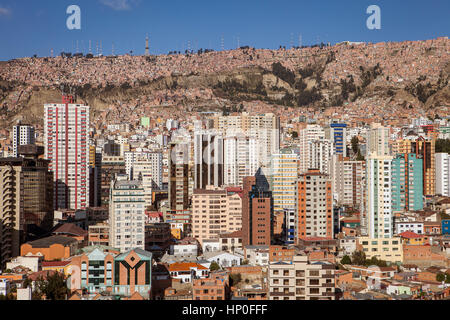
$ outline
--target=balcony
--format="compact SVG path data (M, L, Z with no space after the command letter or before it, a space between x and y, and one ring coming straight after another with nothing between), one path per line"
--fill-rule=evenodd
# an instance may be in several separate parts
M336 277L332 274L323 274L322 277L324 279L333 279Z
M282 297L295 296L295 293L293 292L283 293L285 292L270 292L270 296L278 297Z

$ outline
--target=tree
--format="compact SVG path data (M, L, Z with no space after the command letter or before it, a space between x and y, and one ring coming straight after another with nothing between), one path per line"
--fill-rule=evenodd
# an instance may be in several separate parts
M294 131L292 133L292 138L296 139L297 137L298 139L298 132Z
M353 136L355 137L352 137L351 142L352 150L354 154L357 154L359 150L359 140L357 136Z
M445 274L441 273L438 273L436 276L436 281L441 282L445 281L446 279L446 278Z
M215 271L220 270L220 267L218 263L214 261L213 261L210 266L210 271Z
M353 264L362 266L365 265L366 261L366 256L364 252L362 251L355 251L352 255L351 260Z
M341 260L341 264L346 265L351 264L352 262L351 258L347 255L345 255Z
M47 278L45 281L41 276L36 283L38 290L41 294L45 294L47 300L65 300L69 292L66 281L65 276L62 274L57 272L52 275L47 274Z

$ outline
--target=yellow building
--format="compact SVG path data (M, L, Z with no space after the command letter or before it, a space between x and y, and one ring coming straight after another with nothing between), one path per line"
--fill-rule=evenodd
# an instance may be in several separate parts
M401 238L378 238L360 237L358 240L358 244L359 250L362 250L365 254L367 259L370 259L375 256L377 259L382 260L389 262L396 263L398 262L403 263L403 248Z
M62 273L67 276L69 276L70 275L69 268L71 266L71 262L72 261L69 260L65 261L43 261L42 264L42 271L55 271L61 273Z
M401 237L403 245L424 245L428 243L428 237L423 235L420 235L410 231L406 231L397 235Z

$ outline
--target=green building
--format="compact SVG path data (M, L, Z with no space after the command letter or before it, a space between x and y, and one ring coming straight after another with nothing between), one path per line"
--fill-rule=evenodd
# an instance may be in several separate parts
M150 118L148 117L142 117L141 120L141 126L145 127L149 127L150 125Z
M412 210L423 210L423 159L418 159L415 154L411 154L406 155L400 154L395 157L392 162L392 212L400 212Z

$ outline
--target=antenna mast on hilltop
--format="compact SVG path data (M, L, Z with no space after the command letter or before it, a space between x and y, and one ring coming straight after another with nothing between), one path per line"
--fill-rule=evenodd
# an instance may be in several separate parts
M290 48L293 48L294 46L294 35L292 32L290 35Z
M221 50L224 51L224 37L222 34L221 39Z
M145 55L148 56L149 56L149 41L148 32L146 36L146 40Z
M92 47L91 40L89 40L89 54L92 54Z

